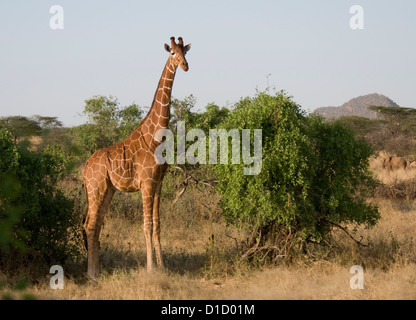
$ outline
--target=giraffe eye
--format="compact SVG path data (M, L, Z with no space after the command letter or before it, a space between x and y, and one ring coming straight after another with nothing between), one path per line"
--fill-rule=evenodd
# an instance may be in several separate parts
M175 52L171 52L171 55L174 56L175 54Z

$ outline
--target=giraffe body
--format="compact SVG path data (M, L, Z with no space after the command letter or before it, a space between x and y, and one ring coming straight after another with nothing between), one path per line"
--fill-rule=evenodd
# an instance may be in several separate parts
M147 115L140 124L124 141L109 147L98 150L88 159L84 169L84 179L88 210L84 223L85 237L88 254L88 275L92 278L96 278L99 273L99 236L106 211L116 190L124 192L132 192L141 191L143 202L144 230L146 239L147 259L147 270L151 270L153 266L152 248L154 243L158 267L164 268L160 242L159 206L163 178L168 166L167 164L159 165L156 161L154 153L160 143L155 136L157 130L168 128L170 109L170 103L172 87L177 67L180 66L185 71L189 70L185 55L191 45L183 46L182 37L177 44L172 36L170 48L166 43L164 48L171 54L164 69L151 107Z

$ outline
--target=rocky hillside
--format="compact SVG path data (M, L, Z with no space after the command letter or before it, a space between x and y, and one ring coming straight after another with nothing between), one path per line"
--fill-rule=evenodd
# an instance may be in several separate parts
M327 118L338 118L344 116L359 116L372 119L376 119L380 117L377 112L368 109L368 107L373 105L378 106L395 107L399 107L394 101L389 98L385 96L380 94L374 93L354 98L349 101L338 107L322 107L315 110L315 114L316 113L320 114Z

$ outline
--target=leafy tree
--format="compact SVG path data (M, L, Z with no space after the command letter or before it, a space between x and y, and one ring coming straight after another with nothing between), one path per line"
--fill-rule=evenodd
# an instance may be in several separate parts
M199 129L204 131L206 137L209 137L209 129L213 129L217 127L220 122L228 116L229 110L224 107L220 109L218 106L212 103L208 104L205 112L194 112L191 110L195 107L196 99L192 94L182 100L174 98L171 103L173 112L172 111L170 122L170 127L174 134L175 138L174 140L177 141L177 126L179 121L184 122L186 127L186 131L193 129ZM192 165L186 163L177 165L187 172L192 172L196 175L200 167L200 164ZM194 144L195 141L191 141L185 140L185 150L189 151L189 147ZM195 155L196 157L199 151L195 151ZM208 154L208 143L207 146L206 154ZM175 148L174 152L176 153L177 149Z
M374 132L378 132L382 129L382 125L386 122L383 120L374 120L358 116L343 116L338 120L346 126L350 127L355 133L359 137L364 138Z
M260 92L253 98L245 98L239 102L220 126L225 129L262 129L262 171L257 175L244 175L243 170L247 165L241 164L215 165L214 170L218 179L218 190L222 196L223 215L228 223L249 228L252 232L251 249L246 252L247 256L262 250L262 255L275 259L288 254L296 243L301 244L308 242L323 242L329 238L331 229L344 223L352 222L358 224L374 225L379 217L377 208L365 202L366 192L371 181L368 158L373 153L368 144L363 141L356 141L352 132L339 122L326 123L319 117L306 117L297 104L282 92L273 96Z
M11 116L7 117L0 118L0 127L6 128L12 134L14 142L16 142L18 138L31 136L40 134L42 129L38 122L36 120L32 119L22 116Z
M32 117L37 121L37 122L42 129L49 129L58 128L62 128L63 125L61 121L58 120L58 117L53 117L36 115Z
M384 119L382 129L374 133L378 138L379 150L383 150L392 155L403 156L407 156L414 159L416 156L416 109L412 108L396 107L370 106L369 108L382 114Z
M203 112L197 112L191 111L195 106L197 100L192 94L181 100L176 98L172 99L171 104L172 112L170 121L170 125L174 132L176 130L176 126L178 121L185 121L187 129L191 129L196 128L201 129L207 134L209 133L209 129L213 129L226 118L229 114L229 110L225 107L221 108L213 103L209 103L206 107L206 110Z
M96 96L85 101L85 105L83 113L88 117L88 122L85 124L72 129L73 134L77 137L81 148L85 150L86 155L90 155L97 150L114 144L127 137L138 125L142 119L143 112L138 105L133 103L129 106L120 109L118 99L111 96L107 97L103 96Z
M416 136L416 109L413 108L397 107L371 106L370 105L369 109L376 111L382 114L384 119L385 119L387 128L390 130L391 135L396 135L399 133L405 133L413 135L411 136Z
M207 134L209 134L209 129L214 129L229 115L230 111L225 107L221 108L213 103L211 103L206 106L206 110L205 112L194 114L193 127L201 129Z
M196 103L196 99L192 94L181 100L174 97L171 102L171 109L170 128L174 134L174 141L177 141L177 125L179 121L185 122L186 130L197 129L203 130L206 136L209 137L209 129L214 129L228 116L229 111L226 107L221 108L212 103L208 104L205 111L201 112L197 112L193 111ZM174 184L171 188L165 188L167 192L176 189L176 195L174 201L175 203L190 185L202 187L207 187L214 193L215 177L209 167L198 163L193 166L186 162L185 164L177 164L172 166L164 181L167 186ZM195 141L185 141L185 151L190 147ZM175 159L178 159L177 148L174 148ZM194 156L198 156L198 151L196 151ZM208 155L208 148L206 153Z
M119 122L118 124L120 139L123 139L130 135L137 127L143 118L144 111L136 104L132 102L132 104L118 111Z
M114 144L117 140L118 136L117 131L118 118L117 117L117 111L119 103L115 97L96 96L85 101L85 105L83 113L88 117L88 122L85 124L74 128L74 132L78 138L82 147L92 154L95 151L101 148Z
M185 121L188 128L194 128L194 114L191 110L195 107L196 99L192 94L182 100L176 98L172 99L171 103L171 107L172 111L170 119L170 126L175 133L178 121Z

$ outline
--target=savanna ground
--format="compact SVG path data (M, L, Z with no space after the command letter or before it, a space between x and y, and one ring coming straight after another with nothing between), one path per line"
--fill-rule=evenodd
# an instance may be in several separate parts
M2 295L17 299L29 294L37 299L416 299L416 252L414 248L416 232L416 202L413 197L407 196L416 190L416 168L389 172L381 168L381 157L371 160L371 167L375 175L381 182L371 201L379 207L381 218L377 225L371 229L359 228L352 239L343 230L335 230L333 239L328 248L316 250L307 256L274 265L246 261L241 258L240 250L247 235L231 226L227 226L222 219L217 195L209 188L189 187L175 204L172 195L164 196L161 205L162 245L167 271L146 272L146 256L139 194L116 194L105 221L101 236L101 249L100 258L102 274L97 282L91 282L85 277L86 267L85 258L69 263L64 268L65 277L64 290L52 290L48 284L52 276L48 269L34 270L33 266L28 265L26 270L20 270L20 274L44 274L24 289L16 292L7 286L2 289ZM350 273L350 269L354 264L364 267L364 289L351 290L350 279L355 275ZM76 188L80 177L64 182L66 189ZM174 179L167 177L165 184L175 184ZM7 277L0 273L0 280ZM358 239L364 246L357 244Z

